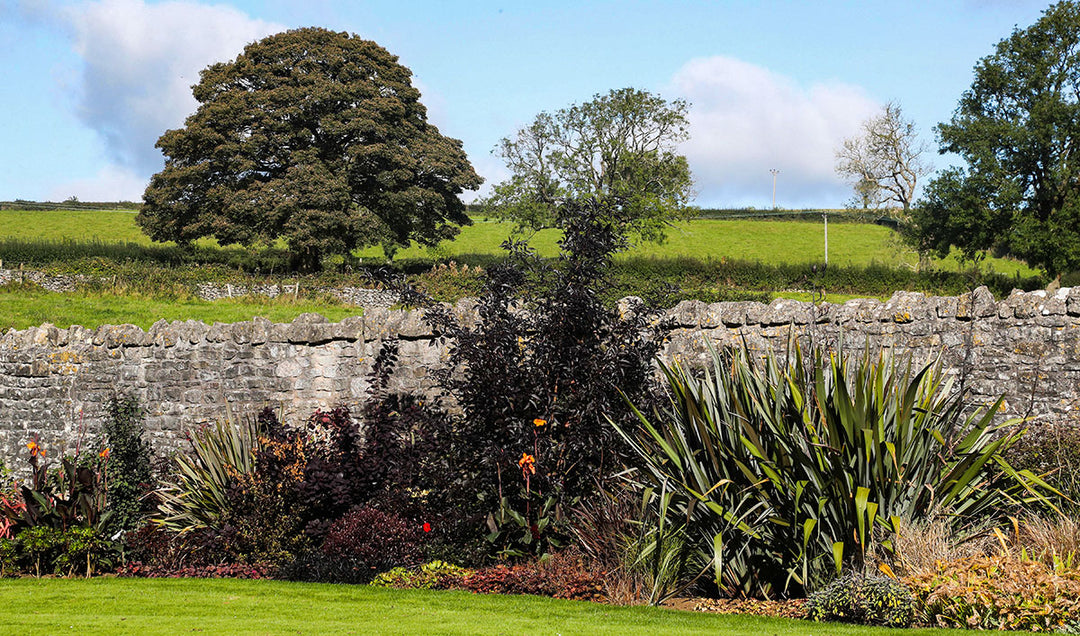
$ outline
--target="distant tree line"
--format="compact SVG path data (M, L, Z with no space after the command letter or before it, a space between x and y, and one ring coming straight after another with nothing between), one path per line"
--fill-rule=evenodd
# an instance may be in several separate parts
M32 201L20 199L12 201L0 201L0 210L138 210L143 205L139 202L125 201L91 202L70 199L62 202L38 201Z

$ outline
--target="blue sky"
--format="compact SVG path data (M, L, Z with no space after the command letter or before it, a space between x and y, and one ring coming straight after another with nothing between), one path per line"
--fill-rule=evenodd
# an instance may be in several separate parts
M218 2L127 0L0 0L0 200L139 199L148 179L164 162L153 143L166 129L178 127L196 106L189 90L206 64L234 58L245 44L288 27L319 26L355 33L387 48L412 70L430 118L444 134L461 139L474 165L489 184L505 178L506 171L491 149L539 113L582 102L610 89L631 86L690 101L691 138L682 148L694 172L699 206L770 206L773 168L779 169L776 204L785 207L837 207L850 198L850 190L833 172L833 150L886 102L898 101L932 151L937 148L932 127L950 117L962 92L970 85L972 68L1015 28L1033 24L1048 4L1023 0L863 1L512 2L275 0ZM956 161L935 154L931 158L938 170Z

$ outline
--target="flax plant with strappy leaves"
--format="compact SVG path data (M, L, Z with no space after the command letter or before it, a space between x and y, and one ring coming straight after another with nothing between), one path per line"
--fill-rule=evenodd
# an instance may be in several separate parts
M957 524L997 518L1024 504L1050 505L1044 494L1050 487L1030 471L1015 471L1002 456L1024 433L1015 420L994 424L1002 399L983 409L972 409L935 362L915 368L910 359L896 360L884 353L857 357L812 350L806 358L794 342L785 362L770 354L761 363L746 347L711 353L711 367L700 376L678 364L661 366L670 390L670 406L650 418L638 411L638 430L619 429L639 459L639 486L651 489L654 508L673 525L685 527L685 534L697 547L699 568L708 573L721 593L734 596L796 595L814 589L836 576L845 564L858 567L876 535L886 549L898 523L946 513Z
M158 490L159 504L155 521L170 531L184 533L203 528L218 528L220 517L229 507L228 491L236 476L249 473L254 469L258 442L257 423L254 418L243 418L239 423L228 417L225 421L198 429L190 435L191 452L177 454L174 459L177 473L175 483L166 485Z

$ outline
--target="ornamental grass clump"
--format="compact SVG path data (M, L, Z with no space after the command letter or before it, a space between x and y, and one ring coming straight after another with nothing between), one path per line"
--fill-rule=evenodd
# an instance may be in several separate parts
M814 348L806 358L794 343L791 355L783 362L769 353L761 363L745 348L711 353L711 367L701 376L679 364L661 365L671 393L669 406L648 416L640 411L638 427L617 426L636 454L639 483L659 517L684 528L697 553L696 565L721 594L757 596L796 595L816 589L837 575L845 564L860 567L877 532L886 551L898 524L947 512L956 528L977 519L998 519L1025 503L1047 504L1044 482L1031 472L1014 470L1002 455L1024 433L1015 422L993 423L1002 400L975 412L934 363L919 366L888 356L829 354Z

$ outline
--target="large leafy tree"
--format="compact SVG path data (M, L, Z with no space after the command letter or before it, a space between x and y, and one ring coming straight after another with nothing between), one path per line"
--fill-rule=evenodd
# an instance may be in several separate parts
M248 46L235 60L206 67L193 91L200 106L181 129L167 131L156 144L166 156L165 168L153 177L146 191L138 222L153 239L186 243L201 237L213 237L223 244L258 245L284 237L301 267L317 270L324 255L345 253L365 245L381 244L389 250L413 240L430 245L457 234L457 225L470 223L458 195L465 189L476 189L481 182L463 151L461 142L444 136L426 120L426 110L410 80L411 72L379 45L352 35L314 27L278 33Z
M1052 5L1035 24L999 42L995 52L975 65L973 86L963 94L951 122L938 126L942 152L958 153L969 166L946 170L928 186L926 195L907 230L908 238L920 250L945 254L955 245L972 259L991 247L998 247L1053 275L1080 267L1080 66L1080 4L1069 0Z
M688 138L687 103L682 100L669 101L645 91L627 88L596 95L591 101L566 107L553 113L541 112L532 123L501 141L494 152L504 160L512 176L494 187L484 205L496 215L513 221L522 229L533 230L558 226L558 208L566 202L582 203L593 197L605 198L619 206L620 231L649 239L661 239L667 222L685 216L692 193L692 178L686 158L676 153L676 144Z

